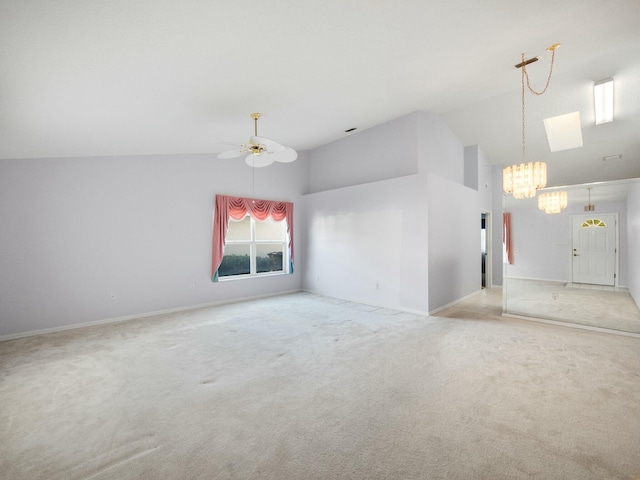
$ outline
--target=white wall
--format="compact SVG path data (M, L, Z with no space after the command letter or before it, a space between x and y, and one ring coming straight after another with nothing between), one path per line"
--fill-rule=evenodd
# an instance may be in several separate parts
M478 190L479 178L478 145L473 145L464 147L464 185L473 189Z
M426 223L426 199L419 175L404 177L307 195L303 199L304 209L307 214L307 247L305 259L304 289L333 297L375 305L412 311L428 312L428 301Z
M422 111L416 112L418 133L418 172L434 174L462 185L464 184L464 148L451 131L438 115Z
M571 215L584 214L582 204L564 210L558 214L547 214L536 208L512 208L512 243L514 250L514 263L507 266L508 277L561 281L572 281L572 240ZM617 213L619 224L619 261L618 282L619 286L626 286L628 281L628 263L627 218L626 203L598 203L596 215L600 213Z
M463 297L480 287L480 213L484 197L464 186L464 148L437 115L418 111L309 152L301 152L297 162L252 170L238 159L222 161L211 155L19 160L0 162L0 242L3 250L0 260L0 337L204 304L228 301L304 288L324 294L389 307L426 312ZM210 279L212 213L215 193L252 197L255 179L255 197L291 201L295 204L296 234L296 269L293 275L212 283ZM478 181L484 174L479 162Z
M374 127L351 134L342 139L320 147L309 152L310 163L309 194L332 189L378 181L417 173L417 149L416 134L417 113L413 113Z
M491 183L487 179L491 169L483 152L477 147L467 151L467 162L471 152L474 164L467 174L478 178L468 179L470 183L478 185L477 189L465 187L465 148L438 115L426 112L418 112L418 167L420 172L427 174L426 190L428 195L428 232L429 310L433 311L467 296L481 289L481 256L480 225L481 211L491 211ZM483 186L488 182L488 187Z
M433 311L481 290L481 265L480 212L478 208L478 192L474 190L436 175L429 175L427 183L428 201L428 235L429 253L428 257L429 309Z
M464 185L479 192L478 201L478 205L479 211L486 212L492 212L493 206L493 188L492 167L485 153L480 149L478 145L464 147ZM501 211L501 205L498 205L498 211Z
M631 183L628 193L627 204L627 233L628 255L628 264L629 268L628 275L628 285L629 291L636 304L640 306L640 182Z
M478 181L479 203L481 209L486 212L491 212L501 216L501 203L498 203L494 208L494 202L493 197L494 191L493 187L494 183L493 178L493 168L487 156L481 148L477 146L475 146L477 154L478 168ZM498 182L501 189L502 182Z
M300 289L302 280L298 268L293 275L214 283L210 280L212 212L216 193L251 197L255 173L255 197L294 202L295 219L298 223L303 215L299 200L308 174L307 154L301 152L298 161L254 170L244 164L242 159L219 160L213 155L119 157L60 159L2 160L0 166L0 337L169 309ZM302 255L305 251L297 228L296 255Z
M493 213L491 221L492 235L492 285L497 286L503 285L503 272L504 266L502 237L503 207L504 196L502 190L502 165L494 165L490 166L492 179L491 198Z
M305 210L308 215L308 253L303 288L326 295L396 308L424 311L432 310L476 292L481 288L480 240L480 217L483 203L491 203L490 181L483 193L464 187L464 148L436 114L415 112L404 117L315 150L310 154L311 194L305 197ZM478 149L476 156L483 180L490 175L491 167ZM417 166L418 175L397 178L399 172L415 171ZM370 147L370 142L387 145L384 149ZM397 160L394 152L401 152Z

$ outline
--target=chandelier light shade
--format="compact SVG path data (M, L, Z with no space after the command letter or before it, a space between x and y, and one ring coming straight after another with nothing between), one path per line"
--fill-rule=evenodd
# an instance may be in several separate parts
M539 209L544 211L547 214L553 214L560 213L562 209L567 208L567 192L546 192L548 193L543 193L538 196L538 205Z
M547 179L547 170L546 163L542 162L531 162L510 166L503 169L503 189L505 193L511 193L515 199L532 198L536 196L536 190L546 187Z

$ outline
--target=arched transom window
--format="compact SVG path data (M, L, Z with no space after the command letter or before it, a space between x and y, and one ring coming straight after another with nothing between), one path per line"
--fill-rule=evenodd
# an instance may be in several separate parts
M589 219L585 221L584 221L581 226L583 228L591 228L606 227L606 223L601 220L597 219Z

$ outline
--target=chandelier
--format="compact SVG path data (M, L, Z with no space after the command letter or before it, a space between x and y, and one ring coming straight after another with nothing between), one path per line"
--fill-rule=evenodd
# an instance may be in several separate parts
M514 198L518 199L535 197L537 190L546 187L547 173L546 163L542 162L535 162L523 163L519 165L513 165L503 169L503 188L506 193L512 193Z
M567 192L546 192L548 193L543 193L538 196L538 206L540 210L543 210L547 214L553 214L560 213L562 209L567 207Z
M585 211L594 211L595 209L595 205L591 203L590 196L591 191L592 187L588 188L588 195L589 199L587 205L585 205L584 210Z
M522 131L522 159L520 164L507 167L503 169L503 189L505 193L511 193L515 199L528 198L532 198L536 196L536 191L545 187L547 182L547 170L546 163L542 162L526 162L525 133L525 78L528 89L533 93L539 96L545 93L549 85L553 68L555 53L560 44L555 44L546 49L552 52L551 64L547 81L543 90L539 92L535 91L530 85L528 74L526 70L526 65L538 61L537 57L525 61L523 52L521 55L521 63L515 66L521 69L521 93Z

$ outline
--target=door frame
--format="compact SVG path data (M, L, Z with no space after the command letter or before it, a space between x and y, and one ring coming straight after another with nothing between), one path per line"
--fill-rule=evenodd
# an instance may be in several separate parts
M481 220L483 215L485 215L485 246L486 250L485 261L485 289L489 289L493 287L492 272L492 260L493 256L492 249L492 213L486 210L481 210Z

